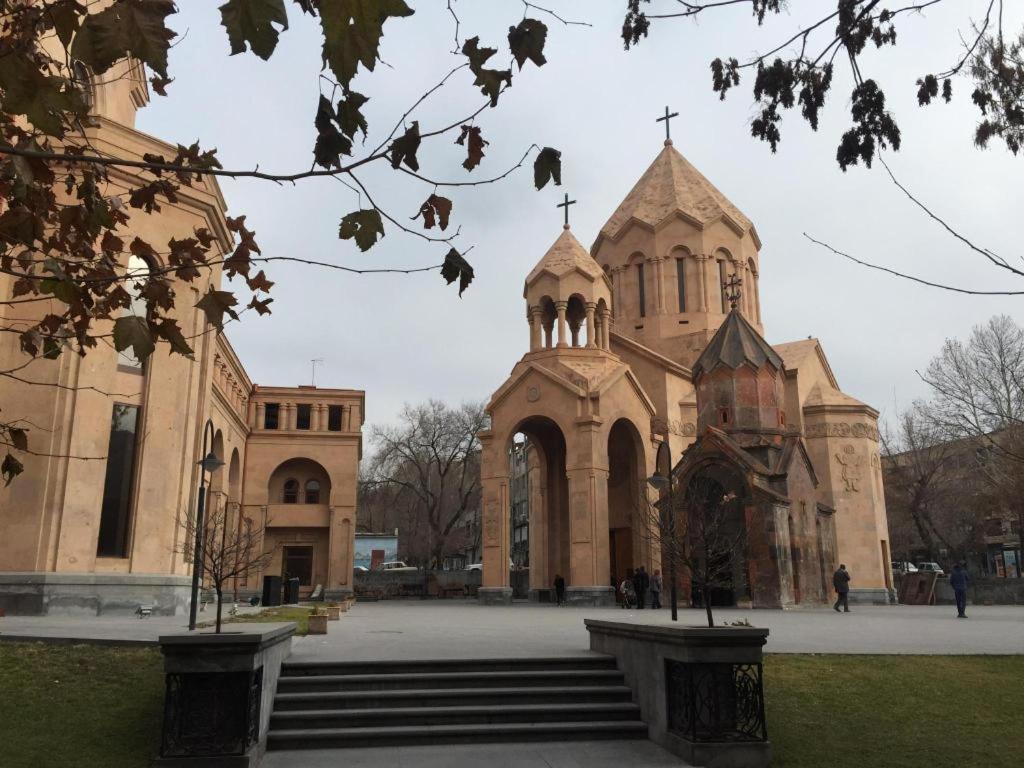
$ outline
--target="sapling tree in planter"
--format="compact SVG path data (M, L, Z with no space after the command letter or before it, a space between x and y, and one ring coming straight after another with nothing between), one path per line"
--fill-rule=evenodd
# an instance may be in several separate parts
M697 475L684 487L680 487L678 478L673 478L674 487L672 495L664 494L661 500L653 503L643 500L637 505L638 527L650 541L653 549L660 550L662 563L667 565L673 558L677 567L688 572L694 593L699 593L705 608L708 626L715 627L711 596L714 590L737 587L735 563L743 561L746 541L742 505L736 493L725 489L719 481L711 477ZM669 497L673 500L674 508L669 510Z
M215 632L222 632L222 607L225 587L234 580L246 580L249 575L260 571L268 565L273 553L264 551L262 526L258 526L242 514L238 504L211 503L200 536L196 536L196 520L189 516L182 524L185 532L183 549L179 550L195 562L191 547L193 542L200 541L200 550L198 559L202 579L211 586L217 597Z

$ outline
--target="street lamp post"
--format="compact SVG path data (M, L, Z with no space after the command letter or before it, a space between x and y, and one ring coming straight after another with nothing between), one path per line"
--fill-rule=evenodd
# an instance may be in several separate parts
M208 446L208 439L213 442L214 430L212 420L208 419L204 428L202 451L204 458L197 463L201 468L201 480L198 497L195 532L194 551L189 627L190 632L196 628L199 587L203 570L202 549L205 524L205 498L206 494L205 481L207 472L212 473L218 470L224 464Z
M655 474L647 481L654 487L661 490L667 486L669 546L669 568L671 615L671 621L678 621L676 570L674 501L673 496L672 467L668 435L664 439L658 448Z

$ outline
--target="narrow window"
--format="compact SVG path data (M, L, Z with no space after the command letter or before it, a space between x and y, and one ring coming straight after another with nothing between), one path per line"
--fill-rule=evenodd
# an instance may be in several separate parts
M320 482L314 479L312 480L308 480L305 485L305 504L320 504Z
M289 479L284 483L282 499L284 504L293 504L298 503L298 499L299 485L297 480L293 479Z
M298 404L296 411L296 428L302 430L309 430L311 425L311 404Z
M113 407L98 539L97 555L103 557L126 557L127 553L132 501L132 485L136 444L136 435L139 407L115 403Z
M328 431L341 431L342 427L342 406L338 405L330 405L328 412Z
M637 265L639 310L639 316L642 318L646 316L645 297L644 265L641 263Z
M283 548L282 569L283 579L298 578L300 586L311 586L312 582L313 548L309 546L287 546Z
M277 403L266 403L265 408L264 429L273 430L277 430L279 427L279 419L280 405Z
M729 423L729 408L720 408L720 421L723 425Z
M130 255L123 287L130 297L130 304L125 312L125 316L137 317L144 321L147 316L147 304L142 295L145 279L150 273L150 268L147 262L139 256ZM141 373L143 366L142 361L136 356L134 346L118 352L117 364L119 368Z
M678 311L681 313L686 312L685 289L685 263L684 258L676 258L677 281L678 303Z
M724 260L718 261L721 304L721 312L724 314L729 312L729 304L726 293L726 265Z

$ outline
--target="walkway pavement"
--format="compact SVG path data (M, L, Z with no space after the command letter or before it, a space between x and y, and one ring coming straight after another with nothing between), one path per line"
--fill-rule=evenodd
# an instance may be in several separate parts
M335 750L308 750L268 752L261 763L262 768L336 768L343 765L347 768L495 768L637 768L682 768L686 763L646 739L626 741L566 742L424 746L346 749L342 752Z
M669 623L669 611L563 608L518 603L509 608L483 607L472 601L408 601L359 603L338 622L331 622L329 635L294 638L293 657L311 659L456 658L578 654L589 647L589 638L582 621L587 617L650 623ZM717 622L733 621L743 618L770 629L767 653L938 654L1024 654L1024 606L969 606L967 620L957 620L953 606L895 606L891 607L857 607L849 614L838 614L828 609L802 610L716 610ZM154 642L159 635L186 630L188 616L139 618L129 617L10 617L0 618L0 640L14 636L106 640L112 642ZM680 625L702 625L705 616L699 609L680 610ZM211 617L209 610L200 616L203 621Z
M573 655L589 648L589 637L582 622L584 618L670 624L669 610L626 611L619 609L589 609L519 604L506 608L483 607L469 601L411 601L359 603L338 622L331 622L328 635L297 638L293 641L293 659L459 658L543 655ZM944 606L855 607L850 614L837 614L830 609L800 610L716 610L716 623L744 619L771 630L765 650L770 653L927 654L1024 654L1024 606L970 606L968 620L957 620L954 607ZM702 610L682 609L679 624L701 626L706 618Z

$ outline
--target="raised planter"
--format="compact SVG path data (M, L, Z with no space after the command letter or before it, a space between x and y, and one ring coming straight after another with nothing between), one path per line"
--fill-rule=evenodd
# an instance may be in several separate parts
M326 605L327 617L329 621L336 621L340 619L340 615L343 609L341 605Z
M329 617L327 613L322 614L311 614L308 618L308 634L328 634L328 623Z
M771 750L765 717L762 666L763 651L768 629L743 627L678 627L585 619L591 650L615 656L648 725L650 739L692 764L715 768L762 768L770 764Z
M160 755L151 765L178 768L251 768L258 764L265 750L270 715L281 665L290 652L295 623L244 624L245 630L222 632L196 632L165 635L159 638L165 666L165 691L164 718Z

